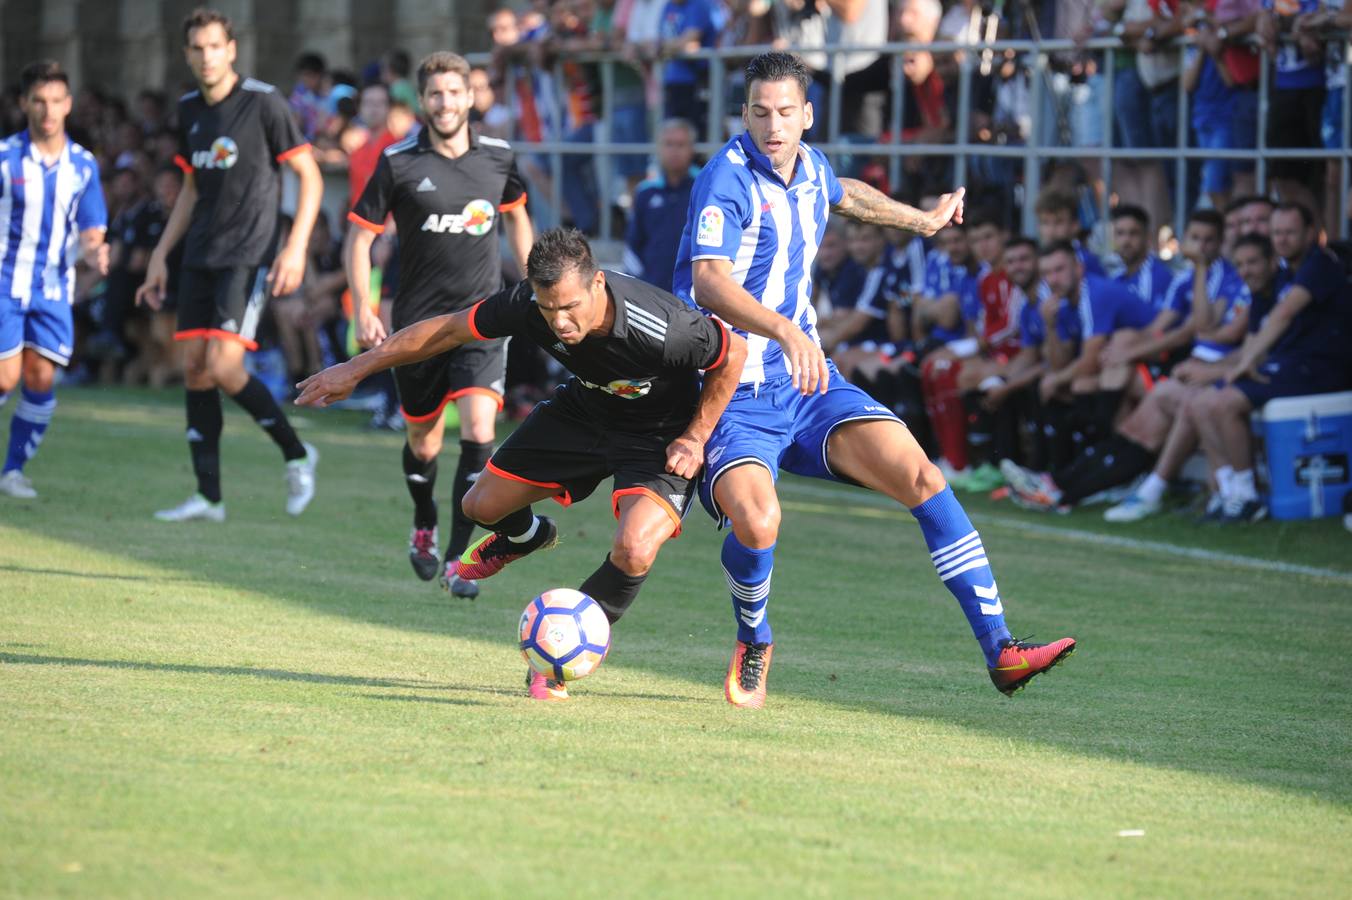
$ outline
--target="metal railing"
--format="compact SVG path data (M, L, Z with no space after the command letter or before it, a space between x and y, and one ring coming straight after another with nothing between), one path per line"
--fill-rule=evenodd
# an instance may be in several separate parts
M1106 219L1114 161L1174 161L1173 204L1175 233L1180 233L1187 214L1188 162L1192 160L1237 160L1255 163L1257 190L1266 192L1270 160L1340 160L1338 237L1348 238L1347 199L1352 183L1348 134L1352 134L1352 83L1343 89L1341 147L1268 148L1267 129L1270 107L1270 68L1268 54L1260 52L1256 147L1222 150L1190 146L1190 103L1181 75L1177 80L1178 101L1177 144L1173 147L1133 148L1113 147L1115 50L1131 50L1116 38L1098 38L1082 43L1065 40L1002 40L970 44L951 41L887 43L875 46L843 45L810 48L804 52L827 55L830 78L826 140L812 143L838 166L842 155L886 157L891 184L898 185L904 157L951 156L954 161L955 184L964 184L972 158L1001 158L1022 160L1022 227L1024 234L1035 234L1034 199L1040 191L1043 163L1057 159L1099 159L1105 188L1099 195L1100 216ZM610 236L615 193L612 162L618 154L652 154L653 143L617 143L610 140L616 65L630 65L613 52L568 54L567 59L600 66L602 103L593 142L513 141L518 152L547 155L552 169L550 203L555 211L562 211L563 156L581 154L597 157L600 234ZM1052 55L1070 52L1095 54L1100 63L1103 143L1097 146L1043 145L1044 92L1048 90ZM902 53L953 54L958 74L958 97L953 144L901 144L906 99ZM1029 79L1028 128L1024 143L987 143L970 141L972 83L976 67L1010 51L1021 56L1019 76ZM879 53L890 58L890 101L888 130L897 143L841 141L842 93L841 56L855 52ZM774 48L767 46L741 46L701 50L681 55L682 61L707 60L709 97L705 134L709 137L696 150L707 157L732 136L727 131L726 78L730 61L740 61ZM1185 56L1191 41L1184 37L1157 52L1178 52L1181 73L1186 67ZM558 57L552 67L556 88L562 97L564 57ZM514 87L508 68L501 101L511 108ZM655 136L662 109L648 107L649 133ZM475 64L488 65L488 54L470 57ZM1351 68L1345 42L1342 63L1345 73ZM663 60L653 63L660 80Z

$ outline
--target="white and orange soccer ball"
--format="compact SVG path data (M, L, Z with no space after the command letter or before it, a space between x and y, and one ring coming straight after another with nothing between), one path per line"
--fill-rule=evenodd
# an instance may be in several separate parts
M530 602L522 613L519 628L519 645L522 655L533 670L552 678L565 681L577 680L594 672L604 659L610 647L610 626L603 610L591 597L577 590L559 588L546 591Z

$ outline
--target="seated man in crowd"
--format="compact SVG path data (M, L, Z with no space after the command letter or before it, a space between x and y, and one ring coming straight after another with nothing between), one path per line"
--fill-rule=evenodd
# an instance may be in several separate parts
M1043 301L1044 318L1056 324L1047 329L1046 339L1049 368L1040 383L1041 400L1052 408L1052 422L1062 443L1069 433L1083 449L1110 431L1122 398L1122 388L1113 385L1104 390L1102 359L1106 348L1138 342L1142 331L1156 320L1154 309L1116 281L1086 273L1072 244L1061 242L1042 247L1040 267L1050 297ZM1046 308L1048 301L1063 304L1053 311Z
M931 351L968 337L977 312L977 282L987 273L973 251L965 224L956 223L936 235L936 247L926 255L923 289L914 299L912 314L912 333L924 356Z
M1192 316L1199 336L1194 345L1192 357L1175 368L1169 379L1159 382L1140 405L1107 437L1069 465L1050 474L1008 465L1001 468L1024 505L1045 509L1068 508L1099 492L1125 484L1155 466L1153 473L1130 497L1104 514L1109 521L1134 521L1159 510L1165 489L1197 447L1197 436L1188 419L1181 414L1190 397L1225 376L1227 354L1233 353L1245 331L1251 294L1273 291L1276 266L1268 239L1251 234L1240 240L1235 252L1242 284L1235 284L1229 277L1211 277L1216 263L1204 270L1208 277L1193 277ZM1205 259L1206 249L1198 246L1199 230L1190 229L1183 251L1196 259Z
M1314 214L1301 204L1281 203L1271 215L1271 241L1276 252L1285 263L1291 281L1277 292L1274 300L1255 298L1249 320L1250 332L1228 372L1223 386L1194 395L1186 407L1210 463L1221 498L1221 520L1231 522L1255 521L1266 516L1266 508L1256 493L1249 414L1276 398L1340 391L1352 387L1352 355L1347 351L1352 334L1352 294L1345 271L1333 254L1318 245Z
M696 171L693 166L695 128L686 120L674 119L664 123L658 133L656 153L659 170L655 178L641 182L635 192L625 238L624 263L629 273L667 291L671 290L675 261Z
M1035 207L1038 225L1039 244L1044 247L1062 241L1069 241L1072 245L1084 272L1091 275L1101 276L1106 274L1100 259L1081 243L1077 201L1074 195L1059 188L1049 187L1039 195Z
M1158 311L1163 308L1168 288L1174 276L1172 270L1150 250L1150 236L1149 219L1146 211L1138 206L1123 204L1114 208L1110 213L1113 248L1117 257L1106 266L1108 276L1122 284Z
M829 355L846 380L852 380L856 370L862 363L871 363L873 370L896 356L907 336L908 326L896 305L889 302L883 284L888 271L887 246L882 227L876 225L851 221L847 226L849 258L866 274L852 310L835 317L819 329L823 351Z
M850 258L847 234L847 220L840 218L829 219L820 244L812 273L813 299L820 331L825 330L835 320L849 315L863 287L865 272Z

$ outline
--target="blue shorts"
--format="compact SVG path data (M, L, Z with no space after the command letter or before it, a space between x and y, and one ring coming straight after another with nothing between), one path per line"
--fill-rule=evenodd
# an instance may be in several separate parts
M74 329L71 305L65 301L35 300L28 304L16 298L2 298L0 302L0 360L18 354L26 347L62 366L68 366L73 351Z
M740 465L755 464L765 467L775 479L780 469L797 475L853 483L831 471L827 455L827 443L834 430L846 422L872 420L900 421L896 415L858 387L846 381L828 359L829 380L826 394L801 395L787 374L759 384L740 384L706 444L706 465L699 487L701 503L722 528L727 522L713 497L714 487L724 473Z

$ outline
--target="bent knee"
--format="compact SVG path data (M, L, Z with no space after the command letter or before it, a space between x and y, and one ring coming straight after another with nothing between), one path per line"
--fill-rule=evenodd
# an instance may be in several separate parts
M776 543L781 517L780 507L777 503L765 505L759 505L737 511L730 515L734 533L743 545L753 549L765 549Z
M905 493L909 495L901 498L905 505L912 508L921 504L944 490L948 485L941 470L926 458L908 475Z
M616 537L610 554L612 564L630 576L643 576L653 567L658 551L659 544L651 539L619 533Z

